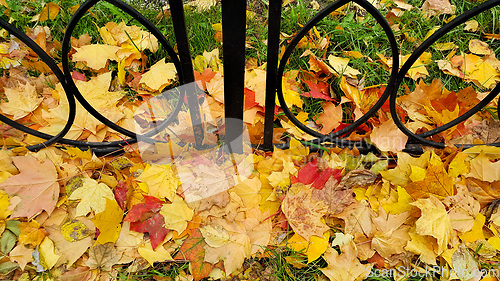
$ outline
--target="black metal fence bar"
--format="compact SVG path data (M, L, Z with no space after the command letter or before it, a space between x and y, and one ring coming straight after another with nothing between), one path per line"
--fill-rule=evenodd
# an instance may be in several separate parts
M89 0L81 5L68 24L62 43L62 60L63 72L58 68L53 58L22 32L0 18L0 25L27 45L48 65L62 85L69 103L69 114L67 123L60 133L54 136L39 132L22 125L0 114L0 121L19 130L46 140L41 143L26 148L35 151L58 142L64 144L90 148L105 153L122 150L124 146L134 143L139 139L151 143L157 141L151 138L164 129L175 120L183 105L185 95L187 100L192 122L194 136L197 147L202 147L204 132L199 108L187 33L182 0L171 0L170 4L178 51L178 55L159 30L142 15L121 0L103 0L115 6L128 14L148 29L158 40L176 67L180 82L184 85L194 85L185 89L170 116L149 132L139 135L123 128L110 121L88 103L79 91L72 78L69 64L70 38L79 21L88 10L101 0ZM269 14L266 88L264 144L260 147L266 150L273 150L273 132L275 99L277 95L284 113L298 128L317 138L311 143L319 144L327 142L343 146L373 149L369 144L342 139L343 136L352 132L376 113L389 97L391 115L398 128L412 140L418 144L442 148L445 144L432 141L427 138L463 122L491 102L500 92L500 83L478 104L454 120L439 127L421 134L415 134L406 128L396 113L396 103L397 91L407 72L420 55L435 42L454 28L475 16L500 4L500 0L490 0L475 7L446 24L421 44L399 70L399 59L394 59L388 85L380 98L367 113L347 127L336 132L324 135L308 127L297 120L286 104L282 90L282 78L287 62L300 40L320 21L332 12L351 1L366 9L382 27L389 41L393 58L399 57L399 49L392 31L388 23L378 10L365 0L338 0L317 13L292 39L278 65L281 7L282 0L269 0ZM232 152L242 152L244 93L245 55L246 1L222 0L223 46L224 70L225 142L229 144ZM73 124L76 113L76 99L80 102L87 111L106 126L128 137L127 140L111 142L91 142L77 141L64 138ZM415 149L415 144L408 144L406 148ZM500 146L500 142L489 145ZM467 148L473 145L462 145Z

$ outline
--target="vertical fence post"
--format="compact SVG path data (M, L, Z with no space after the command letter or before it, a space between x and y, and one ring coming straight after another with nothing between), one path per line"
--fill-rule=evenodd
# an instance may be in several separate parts
M265 111L264 137L263 150L268 151L273 151L273 141L274 137L273 133L274 123L274 112L275 104L277 79L281 79L281 77L277 77L277 71L279 52L280 26L281 18L281 12L282 0L270 0L269 5L268 39L267 54L266 90Z
M222 18L223 40L224 76L224 93L225 115L225 142L230 150L230 152L238 153L242 153L243 149L243 119L244 97L245 54L246 16L246 1L242 0L222 0Z
M202 148L204 133L203 125L201 119L200 110L197 97L197 88L194 77L193 69L185 22L183 3L185 1L179 0L170 0L170 6L172 19L177 46L177 50L179 55L181 66L181 70L185 81L180 82L186 85L182 88L185 89L192 123L196 147Z

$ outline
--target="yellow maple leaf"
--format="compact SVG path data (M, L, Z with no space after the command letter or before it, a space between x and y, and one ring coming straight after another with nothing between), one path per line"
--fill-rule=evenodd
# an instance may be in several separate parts
M399 214L407 211L411 211L414 207L408 203L410 203L414 201L413 199L408 193L405 189L400 186L397 186L397 201L392 203L383 203L381 204L384 210L389 214ZM392 188L391 193L395 192Z
M110 242L115 243L119 237L121 229L121 224L123 217L123 211L118 204L114 199L105 198L106 201L105 206L105 210L102 212L96 213L92 221L96 227L101 231L96 241L97 244L104 244Z
M36 109L37 109L40 104L43 100L37 93L35 87L28 83L26 84L18 84L16 88L12 88L4 87L4 93L9 102L0 102L0 109L4 114L13 115L12 119L16 120L24 117Z
M173 201L175 197L177 188L179 184L179 181L177 177L174 173L170 164L166 165L159 165L153 164L145 169L137 179L139 181L147 184L148 190L148 194L155 197L160 198L166 198L170 201Z
M482 150L479 155L470 161L470 173L464 176L476 178L482 181L492 182L496 181L500 179L500 161L492 163L489 159Z
M410 204L417 207L421 210L421 217L416 222L416 233L423 235L429 235L437 239L438 245L438 253L441 254L445 250L453 235L453 231L450 218L445 207L441 201L433 196L426 199L420 199Z
M357 257L357 253L356 246L351 238L350 243L346 244L341 247L341 254L338 254L337 250L331 247L327 249L324 255L324 259L328 262L328 267L319 269L331 280L363 280L367 277L370 272L372 265L368 264L361 264Z
M294 250L298 252L303 252L307 255L308 259L307 263L311 263L317 259L328 249L329 245L328 241L329 237L327 232L321 237L316 236L312 236L309 242L301 236L297 234L295 234L287 241L287 245Z
M208 245L204 245L205 253L204 261L214 264L221 260L224 261L224 268L227 276L229 275L241 267L245 259L250 256L251 250L250 238L247 234L247 230L240 224L234 221L230 221L226 219L215 219L212 224L214 225L219 225L229 233L229 240L227 243L220 247L215 248Z
M433 243L435 246L435 242L430 239L435 239L428 236L423 236L413 232L409 232L411 239L404 248L408 251L416 254L420 255L420 259L424 262L428 264L436 265L436 259L437 255L433 249Z
M12 250L9 254L9 259L13 262L17 262L22 271L24 269L26 265L26 264L32 261L32 254L35 250L28 248L23 245L19 244L14 248Z
M176 195L175 196L171 204L164 204L160 210L160 214L163 215L165 222L165 228L175 230L179 234L183 232L187 227L188 222L193 218L194 212L189 208L184 200L180 196Z
M30 221L32 222L23 222L20 224L18 226L21 232L19 236L19 242L25 245L30 245L37 246L41 244L44 239L47 235L47 234L43 228L40 228L40 224L35 220Z
M260 68L256 68L250 70L246 72L245 77L245 86L249 89L255 92L255 102L262 106L265 106L266 79L266 71Z
M118 61L119 59L116 53L121 47L102 44L92 44L90 45L85 45L79 48L75 47L76 52L73 56L73 61L81 61L86 62L87 66L93 69L98 70L105 67L108 60Z
M46 4L40 13L38 19L39 21L54 20L58 14L60 10L60 8L57 4L53 2L50 2Z
M361 73L357 70L349 66L348 64L350 60L349 58L344 58L338 57L331 55L328 56L328 61L334 70L334 74L338 76L343 75L345 75L352 78L356 78Z
M149 243L144 243L138 247L138 251L141 256L148 261L148 262L152 267L155 261L156 262L172 261L171 253L176 249L175 244L173 245L170 243L166 243L163 245L159 245L154 251L152 248L151 243L147 242Z
M81 200L76 209L76 216L86 216L89 212L93 210L97 214L105 211L106 207L106 199L114 200L114 195L111 189L107 185L103 183L99 183L93 179L87 178L83 178L83 185L77 189L70 195L69 200L76 200L81 199Z
M474 224L471 230L462 234L458 234L463 243L467 244L471 242L473 242L479 239L485 239L483 232L483 227L486 220L486 218L483 214L479 213L478 215L477 213L475 220L474 219Z
M408 138L396 125L392 119L391 119L381 124L379 127L375 127L370 135L370 139L377 147L379 149L383 151L389 151L396 152L401 151L405 148Z
M151 66L150 70L143 74L140 83L143 83L154 91L161 91L165 87L171 84L176 77L177 72L174 63L166 63L164 59L162 59L156 63L152 66Z

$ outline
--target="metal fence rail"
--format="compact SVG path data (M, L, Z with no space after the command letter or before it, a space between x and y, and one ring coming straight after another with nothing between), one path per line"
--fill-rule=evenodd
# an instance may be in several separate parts
M500 84L496 86L483 100L453 121L421 134L415 134L406 128L396 113L396 99L398 89L409 69L422 53L435 42L456 27L477 15L500 4L500 0L490 0L477 6L452 20L434 33L417 48L399 70L399 61L395 58L387 87L381 97L366 114L345 128L327 135L319 133L303 124L295 117L286 104L282 90L282 78L287 62L300 40L320 21L332 12L344 5L351 2L358 4L374 17L383 29L389 41L393 58L399 57L399 50L395 37L389 24L379 11L366 0L338 0L317 13L295 36L288 45L278 66L279 41L282 0L269 0L269 14L266 86L264 144L260 147L266 150L272 150L275 99L276 95L285 114L299 129L315 137L314 144L331 143L341 146L356 147L366 150L375 149L367 143L346 140L341 137L352 132L375 114L389 98L392 119L400 130L407 135L412 143L407 144L407 150L416 153L422 150L421 145L444 148L445 144L426 139L458 124L479 111L495 98L500 91ZM71 49L71 36L77 24L87 11L101 0L89 0L81 5L68 24L62 43L62 72L58 67L53 58L22 32L4 20L0 19L0 25L27 45L47 64L62 85L69 103L69 116L65 126L56 136L42 133L22 125L0 114L0 121L17 129L45 140L41 143L26 147L33 151L58 143L92 149L100 154L123 151L123 147L141 140L151 143L157 141L151 138L175 120L185 101L182 97L169 117L152 130L142 135L138 135L113 123L94 108L80 93L71 76L68 55ZM242 147L240 139L243 132L245 49L246 1L222 0L223 51L224 65L224 95L226 126L225 143L231 142L233 152L241 151ZM189 107L196 146L202 147L204 131L200 121L200 111L196 95L192 63L184 17L183 0L170 0L170 6L178 52L177 54L159 30L141 14L125 3L119 0L103 0L115 6L131 16L155 36L166 51L176 68L181 85L193 85L192 89L188 87L182 87ZM76 113L76 99L92 115L106 126L128 137L127 140L111 142L93 142L77 141L64 138L73 124ZM500 146L500 143L492 143L493 146ZM467 148L473 145L462 145Z

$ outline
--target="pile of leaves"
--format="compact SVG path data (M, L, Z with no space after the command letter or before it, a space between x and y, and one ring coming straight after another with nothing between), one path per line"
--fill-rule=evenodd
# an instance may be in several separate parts
M249 147L262 141L266 67L249 58L246 65L244 118L248 138L243 154L232 154L219 145L219 134L223 133L224 96L223 69L218 48L193 58L202 123L205 128L204 144L210 149L195 150L189 109L184 106L173 124L155 137L157 144L129 144L124 155L98 157L88 150L71 147L50 147L31 153L22 147L42 141L0 123L0 131L4 148L0 151L0 274L13 279L112 280L124 270L130 274L164 263L189 263L189 268L180 270L175 280L223 279L238 276L242 279L271 278L273 272L262 271L250 260L265 261L286 250L297 254L284 257L297 270L314 264L318 270L314 277L335 280L362 280L383 269L405 268L397 273L407 277L413 272L428 273L427 265L433 267L435 276L461 280L480 279L482 270L497 269L500 246L500 214L497 210L500 184L500 148L478 146L462 151L452 146L443 150L426 149L419 157L402 152L408 139L391 120L387 103L369 122L346 137L351 140L368 140L379 148L380 154L360 155L356 149L325 148L322 154L312 153L297 140L309 140L310 136L297 129L282 113L280 106L274 108L280 128L275 128L275 141L289 140L290 148L266 153ZM146 133L171 114L180 99L176 69L168 59L152 60L159 51L158 40L137 26L110 22L98 29L100 38L92 38L87 34L72 39L72 76L79 90L89 103L107 118L122 127L138 133ZM348 51L338 55L318 56L310 50L327 50L331 38L314 28L297 47L306 49L301 57L308 57L309 69L287 70L283 78L284 99L300 121L326 134L343 128L369 110L385 89L383 85L365 86L360 72L349 65L351 58L373 60L358 52ZM418 83L412 92L408 86L398 100L398 114L412 132L424 132L455 119L480 101L500 78L499 61L486 43L474 39L469 45L470 53L457 54L452 50L446 59L436 62L444 73L456 76L475 85L456 92L447 90L439 79L424 83L431 54L424 53L407 75ZM38 56L15 38L6 38L1 45L3 74L0 111L21 124L48 134L57 134L66 123L69 107L62 86ZM498 141L498 122L489 110L479 112L464 123L433 137L436 142L482 144ZM74 123L66 138L96 142L123 140L123 136L105 127L78 104ZM40 24L26 33L47 52L56 55L61 47L49 29ZM59 6L49 2L35 20L41 23L56 18ZM415 8L397 0L389 14L396 30L399 10ZM434 16L432 11L451 12L429 0L421 9ZM321 112L306 112L305 101L319 101ZM378 59L390 71L393 59L379 53ZM338 79L341 93L336 93L329 83ZM497 107L494 100L488 107Z

